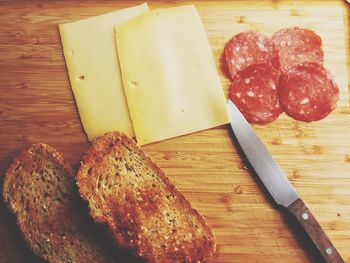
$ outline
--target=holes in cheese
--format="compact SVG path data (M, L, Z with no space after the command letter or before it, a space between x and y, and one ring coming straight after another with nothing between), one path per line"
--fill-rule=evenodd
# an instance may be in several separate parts
M114 26L126 21L148 10L147 3L137 6L71 23L63 24L59 25L62 44L71 85L84 129L90 141L97 136L102 135L108 131L119 130L131 136L135 136L133 130L126 101L122 83L120 70L116 48Z
M125 92L134 129L138 143L143 144L154 142L213 127L230 122L226 107L226 102L211 52L210 46L198 14L194 6L183 6L152 11L140 15L122 24L116 26L116 40Z

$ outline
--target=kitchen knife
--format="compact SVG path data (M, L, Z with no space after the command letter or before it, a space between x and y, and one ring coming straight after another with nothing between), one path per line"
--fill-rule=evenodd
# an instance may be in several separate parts
M228 104L228 108L231 119L231 126L234 134L242 150L261 181L278 205L284 207L295 216L303 228L317 248L326 262L339 263L344 262L340 255L327 236L324 231L291 184L286 176L280 168L252 128L234 104L229 99Z

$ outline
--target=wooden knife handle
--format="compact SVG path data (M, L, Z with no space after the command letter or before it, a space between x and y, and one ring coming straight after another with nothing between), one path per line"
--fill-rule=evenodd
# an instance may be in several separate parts
M303 201L299 198L287 208L297 219L312 241L318 249L324 259L328 263L344 263L344 261L323 230L316 219L312 214Z

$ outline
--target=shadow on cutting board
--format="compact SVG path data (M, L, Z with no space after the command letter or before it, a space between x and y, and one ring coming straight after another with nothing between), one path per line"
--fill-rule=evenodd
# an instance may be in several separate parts
M17 227L15 218L8 210L3 200L2 191L3 182L6 170L9 166L11 162L21 151L17 151L7 155L0 161L0 225L0 259L1 263L18 263L22 262L39 263L44 262L37 257L36 257L26 245Z
M2 194L0 194L0 259L1 263L19 263L23 262L36 263L43 263L43 261L34 255L31 251L26 245L16 224L16 220L14 216L9 212L3 200ZM1 178L0 187L2 192L3 181L3 177L4 171L1 171Z
M34 255L31 251L26 245L18 229L16 224L15 217L9 213L3 201L2 194L0 200L0 255L1 263L19 263L23 262L34 263L43 263L44 261Z
M233 142L242 160L248 169L250 173L253 177L259 188L263 193L273 207L283 213L283 222L287 225L291 232L293 236L298 242L300 246L304 251L310 262L319 263L325 263L325 261L316 247L308 236L304 229L301 226L297 220L287 209L276 204L274 200L268 191L263 184L246 157L233 132L230 128L230 132L231 138L234 138Z

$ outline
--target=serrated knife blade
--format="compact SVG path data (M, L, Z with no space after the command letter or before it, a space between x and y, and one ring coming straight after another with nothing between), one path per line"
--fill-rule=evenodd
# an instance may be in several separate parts
M231 127L236 137L238 142L250 163L262 182L277 204L278 204L287 208L300 197L299 196L291 184L286 176L275 161L265 146L255 133L253 129L235 105L229 100L228 105L231 118Z

